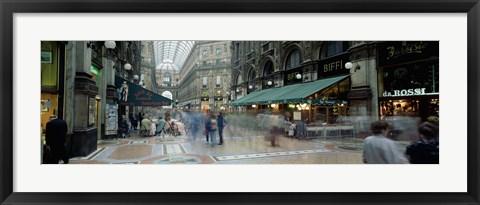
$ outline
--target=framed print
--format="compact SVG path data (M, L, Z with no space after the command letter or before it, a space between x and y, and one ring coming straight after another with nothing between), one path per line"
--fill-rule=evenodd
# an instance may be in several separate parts
M446 0L397 2L388 0L381 2L365 0L332 2L328 1L263 1L251 2L237 1L219 2L207 0L174 2L158 0L146 1L92 1L88 2L38 1L2 1L0 5L2 14L1 33L2 64L0 163L0 204L136 204L141 203L164 204L368 204L372 203L393 204L479 204L478 84L479 8L478 0L455 1ZM136 155L142 154L128 149L127 145L143 146L153 140L118 140L114 142L102 139L102 134L116 136L122 114L143 116L137 104L126 108L112 99L119 95L114 77L135 81L128 89L131 96L124 103L136 98L142 107L153 94L145 91L151 81L177 83L175 76L159 74L158 79L145 77L145 73L134 75L142 58L114 58L112 52L128 55L132 50L145 48L133 41L229 41L248 42L198 50L197 57L203 58L209 55L218 56L238 45L251 52L244 52L245 63L238 67L254 70L235 77L243 86L229 85L229 92L197 92L198 98L186 100L157 96L175 107L221 108L225 99L234 99L249 109L261 107L278 108L282 102L274 102L270 99L251 105L252 96L258 87L264 86L273 90L281 86L305 86L303 90L311 88L305 83L316 79L335 79L339 91L343 85L357 88L358 92L334 94L349 100L376 96L379 106L367 110L368 101L358 101L356 107L342 100L301 97L285 99L284 103L299 103L291 116L297 120L310 119L309 115L327 119L322 126L350 114L367 113L378 116L407 112L417 114L440 113L440 137L442 141L440 163L432 165L304 164L249 164L183 165L178 163L196 161L185 142L176 147L170 145L182 140L173 138L163 146L151 148L150 152L182 152L182 157L167 158L176 165L142 164L122 160L116 154L121 151ZM40 101L41 70L32 68L43 63L52 63L52 54L37 48L46 41L55 47L55 68L62 67L52 80L61 90L48 90L58 101L52 101L51 109L42 101L42 111L57 110L56 114L63 115L70 131L82 134L68 139L77 142L75 159L91 162L82 164L41 164L39 140L29 139L37 135L35 126L41 125L36 98ZM329 55L313 44L303 42L320 41L348 41L356 55L337 54ZM233 77L233 73L198 75L197 88L222 86L223 77ZM268 63L262 59L254 59L255 55L267 57L272 63L272 76L251 84L249 80L261 75ZM230 62L235 66L236 60L223 59L217 60L205 59L196 66L210 67ZM321 112L308 111L307 104L331 103L320 108ZM94 164L93 158L104 156L111 153L105 164ZM108 143L119 144L118 152L101 148ZM379 85L369 92L363 92L367 81ZM214 149L205 160L220 161ZM403 57L413 53L420 58L407 62ZM366 72L380 73L383 78L374 80ZM248 45L250 41L258 41L258 53ZM304 59L305 69L296 69L300 58ZM290 65L292 70L284 73L280 65ZM363 74L364 78L348 78L344 76ZM40 26L47 23L52 26L47 32ZM296 52L297 46L312 52ZM108 68L122 75L110 75ZM429 70L417 73L418 66ZM270 47L285 51L279 54ZM331 149L325 145L316 150ZM344 48L339 44L330 49ZM93 75L91 68L94 63L96 69ZM69 99L75 103L60 103ZM262 96L265 100L273 92ZM357 152L351 145L349 152ZM322 62L319 57L330 57ZM429 51L431 41L435 47ZM418 102L412 95L420 96ZM347 70L337 69L344 65ZM99 88L107 92L98 93Z
M43 51L41 53L41 62L44 63L48 64L52 63L52 54L51 52Z

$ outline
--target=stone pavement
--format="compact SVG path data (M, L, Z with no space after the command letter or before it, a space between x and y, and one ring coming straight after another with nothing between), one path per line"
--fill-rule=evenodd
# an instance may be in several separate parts
M130 137L125 139L99 140L97 150L88 156L70 159L70 164L362 164L362 154L363 140L347 139L322 139L302 140L279 137L277 142L278 146L272 147L269 141L265 141L262 133L254 132L247 130L225 129L224 138L224 144L212 146L206 144L205 137L201 134L194 140L190 133L186 134L183 124L178 123L182 136L167 136L139 137L137 132L131 133Z

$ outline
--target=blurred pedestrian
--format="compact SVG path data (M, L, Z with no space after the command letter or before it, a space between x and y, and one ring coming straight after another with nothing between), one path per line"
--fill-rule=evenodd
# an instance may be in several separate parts
M190 127L190 132L192 136L193 140L196 140L198 134L201 126L201 114L196 113L196 112L194 109L191 113L189 121Z
M396 142L386 137L390 131L390 126L387 122L383 121L376 121L371 124L371 128L373 135L366 138L364 142L363 157L363 162L367 164L403 164L408 163L408 161L399 150L396 144Z
M66 121L58 118L54 115L50 115L50 121L46 125L46 132L45 136L46 144L46 149L50 151L50 159L49 159L43 163L50 164L58 164L61 158L65 165L69 163L69 159L66 152L66 134L68 129Z
M141 122L141 126L140 130L142 138L143 137L148 137L150 133L151 128L151 124L152 124L151 120L150 120L148 115L146 115Z
M222 145L223 143L223 130L227 123L224 117L222 112L218 112L217 120L218 132L219 137L219 141L218 145Z
M439 164L439 142L437 138L436 139L436 134L438 129L436 125L432 123L428 122L423 122L419 127L418 131L420 135L420 140L412 142L410 145L408 145L405 152L411 164Z
M166 122L160 114L158 121L157 119L156 132L157 136L159 133L160 135L165 133L161 133L164 132L164 129Z
M138 119L137 117L138 121L139 123L140 121L140 127L141 125L142 120L143 122L144 114L143 109L140 109L139 113L138 114Z
M129 113L129 119L131 123L132 129L137 130L138 124L138 123L137 119L133 113Z
M218 125L215 114L212 111L208 119L207 120L206 127L208 134L210 138L211 146L214 147L216 142L216 134L218 126Z
M209 119L211 114L210 110L206 110L206 112L204 118L204 123L205 129L204 133L206 137L206 144L209 144Z
M123 115L122 114L121 119L119 123L119 130L120 138L126 138L129 128L128 121L127 123L126 117L127 116Z

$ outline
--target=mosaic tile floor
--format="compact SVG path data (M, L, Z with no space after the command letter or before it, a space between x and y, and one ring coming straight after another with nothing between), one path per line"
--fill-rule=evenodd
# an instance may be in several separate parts
M302 140L294 139L283 137L279 137L277 141L278 146L272 147L269 141L265 141L264 137L258 132L242 132L232 129L230 133L228 129L224 138L224 144L212 147L206 143L205 136L198 136L194 141L193 137L186 135L184 131L181 136L156 136L143 138L133 133L126 139L99 140L97 150L87 156L74 158L70 160L70 164L362 164L362 140L338 140L332 139L326 140L322 139Z

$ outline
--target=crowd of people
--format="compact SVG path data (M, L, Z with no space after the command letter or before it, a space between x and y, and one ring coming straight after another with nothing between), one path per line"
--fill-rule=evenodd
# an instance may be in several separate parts
M266 141L269 141L271 146L279 146L278 137L283 136L291 137L299 132L297 122L291 121L289 117L275 112L268 111L261 113L249 113L227 114L220 111L216 112L209 110L203 112L195 111L167 111L163 113L158 111L146 113L141 110L137 115L129 113L129 119L124 114L119 121L119 137L126 138L132 130L139 130L139 136L143 137L160 136L177 136L185 134L195 141L199 139L199 136L204 135L206 144L214 147L225 143L225 129L230 137L265 136ZM418 126L419 139L413 141L404 149L398 146L391 122L381 120L371 123L371 136L366 137L363 142L363 162L367 164L439 164L439 117L430 117ZM65 121L52 116L50 121L46 126L46 142L44 146L44 163L57 163L61 160L68 164L65 147L67 127ZM184 125L181 131L178 126L179 122Z
M400 150L396 142L391 138L394 138L391 126L387 121L380 120L372 123L371 126L372 136L367 137L364 141L363 154L363 162L367 164L405 164L409 163L414 164L439 164L439 130L438 117L429 117L427 121L420 124L418 128L418 132L420 136L419 140L415 140L408 145L405 150Z

